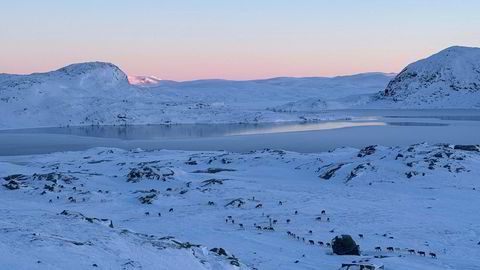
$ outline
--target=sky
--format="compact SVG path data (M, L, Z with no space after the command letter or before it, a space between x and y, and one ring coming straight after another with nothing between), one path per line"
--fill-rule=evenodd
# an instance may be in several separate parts
M212 78L235 79L239 80L285 76L333 76L375 71L386 72L399 72L406 65L453 45L480 47L480 1L476 0L294 0L85 0L79 1L57 0L0 0L0 73L24 74L54 70L72 63L92 61L104 61L114 63L129 75L149 75L172 80L188 80Z

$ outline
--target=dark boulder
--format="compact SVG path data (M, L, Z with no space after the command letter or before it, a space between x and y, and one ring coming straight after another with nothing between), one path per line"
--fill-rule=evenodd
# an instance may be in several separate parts
M337 236L333 239L332 240L332 249L334 254L341 255L360 255L360 248L353 239L350 235L340 235L342 236Z

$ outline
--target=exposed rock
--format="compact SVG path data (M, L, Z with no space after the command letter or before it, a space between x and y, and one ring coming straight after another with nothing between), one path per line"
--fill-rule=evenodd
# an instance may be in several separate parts
M10 190L14 190L19 189L19 185L16 181L12 180L8 181L8 183L3 185L4 186L8 189Z
M365 156L374 154L376 150L376 146L374 145L370 145L372 146L368 146L360 150L357 156L358 157L365 157Z
M480 152L480 146L478 145L455 145L454 148L455 149L459 150L468 151Z
M141 181L142 179L159 180L166 181L168 177L172 176L175 174L174 173L171 169L162 167L154 166L148 166L144 164L139 164L140 166L139 168L135 168L131 169L129 173L127 175L127 182L131 182L135 183Z
M152 204L152 203L157 197L157 195L155 194L150 194L148 195L139 197L139 201L143 204Z
M205 187L211 185L220 184L221 186L226 179L209 179L207 180L202 181L202 186L200 187Z
M342 168L345 164L341 163L343 164L339 164L331 166L328 167L326 173L325 171L322 175L318 176L323 179L327 180L334 176L336 171L337 171Z
M219 255L228 256L226 252L223 248L213 248L209 250Z
M225 171L229 171L229 172L233 171L237 171L233 169L219 168L209 168L205 170L198 170L191 172L194 173L206 173L213 174Z

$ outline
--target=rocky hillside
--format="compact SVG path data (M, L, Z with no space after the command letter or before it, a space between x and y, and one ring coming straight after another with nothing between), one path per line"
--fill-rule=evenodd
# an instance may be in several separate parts
M456 46L445 49L425 59L413 63L409 65L392 80L390 82L384 91L375 96L373 104L386 104L394 107L431 108L480 108L480 48L473 48Z

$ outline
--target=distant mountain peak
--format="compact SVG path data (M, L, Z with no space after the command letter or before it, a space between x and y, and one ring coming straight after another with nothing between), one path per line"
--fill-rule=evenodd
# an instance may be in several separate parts
M152 86L157 84L161 82L163 80L154 76L128 76L128 80L130 84L141 86Z

